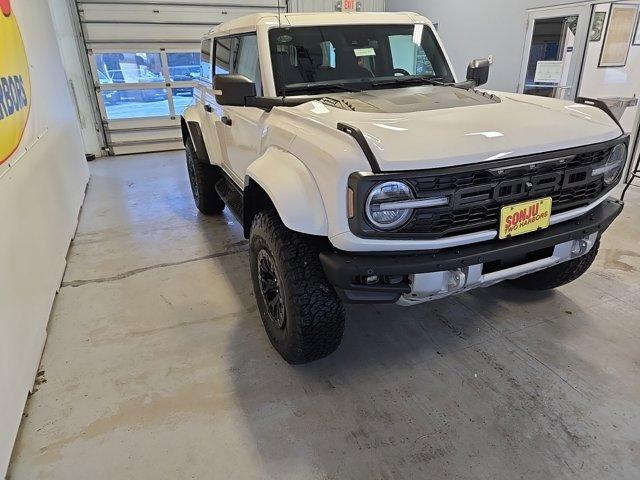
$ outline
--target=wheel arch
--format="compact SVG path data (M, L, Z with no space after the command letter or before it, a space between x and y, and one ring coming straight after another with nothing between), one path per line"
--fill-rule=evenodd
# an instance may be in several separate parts
M269 149L266 153L251 164L246 172L243 200L243 222L245 235L248 239L252 221L255 215L266 208L273 207L287 228L300 233L318 236L328 236L328 225L326 212L320 191L312 174L306 166L296 157L290 153L275 149Z
M196 152L196 156L198 160L204 163L210 164L210 160L200 125L198 121L190 116L186 117L183 115L180 119L183 144L186 146L187 139L191 138L193 144Z

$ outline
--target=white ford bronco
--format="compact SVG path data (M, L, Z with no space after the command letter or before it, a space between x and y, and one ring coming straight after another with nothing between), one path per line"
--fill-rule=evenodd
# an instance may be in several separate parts
M239 220L249 241L251 273L256 300L269 340L286 361L296 364L316 360L333 352L342 340L345 318L344 302L412 305L507 280L522 288L539 290L555 288L581 276L595 259L601 235L621 212L623 204L608 194L620 182L627 157L628 138L606 107L586 98L571 102L535 96L477 90L489 77L489 61L476 59L469 65L466 81L459 82L431 21L414 13L326 13L314 14L256 14L216 26L202 41L202 77L195 94L196 102L183 113L182 126L189 175L197 208L204 214L218 214L227 206Z

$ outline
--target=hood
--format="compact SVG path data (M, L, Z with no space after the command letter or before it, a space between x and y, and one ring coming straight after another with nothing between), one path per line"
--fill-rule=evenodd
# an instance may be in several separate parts
M340 121L361 130L375 155L382 171L394 171L446 167L521 156L604 142L619 137L622 133L620 129L606 113L594 107L541 97L494 92L483 93L442 86L420 86L414 87L335 94L292 108L295 113L335 129Z

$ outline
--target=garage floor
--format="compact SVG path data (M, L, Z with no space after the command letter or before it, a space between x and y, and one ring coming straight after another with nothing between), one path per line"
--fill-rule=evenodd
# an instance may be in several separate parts
M634 189L623 216L608 234L595 268L580 280L555 292L531 294L504 285L408 309L391 306L350 308L343 347L328 359L302 367L289 366L271 349L257 313L249 280L247 246L239 226L230 215L208 218L195 213L181 152L172 153L101 159L91 164L92 178L63 283L50 320L48 339L35 392L29 399L10 470L10 479L397 479L639 479L640 470L640 189Z

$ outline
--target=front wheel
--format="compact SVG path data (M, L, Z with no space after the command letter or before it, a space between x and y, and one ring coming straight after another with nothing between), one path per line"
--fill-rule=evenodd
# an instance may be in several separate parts
M220 179L216 167L212 165L204 163L197 158L194 146L191 138L188 138L185 145L186 159L188 173L194 200L196 206L200 212L206 215L214 214L222 212L225 206L223 201L215 190L215 183Z
M599 239L587 254L577 258L543 270L511 280L511 283L517 287L529 290L547 290L556 288L569 283L575 280L585 273L593 263L597 255L600 243Z
M261 317L270 342L282 357L290 364L303 364L325 357L337 349L342 339L345 321L345 310L334 289L327 280L319 261L319 249L315 238L292 232L285 227L275 212L265 211L257 214L252 224L250 240L250 259L253 287Z

